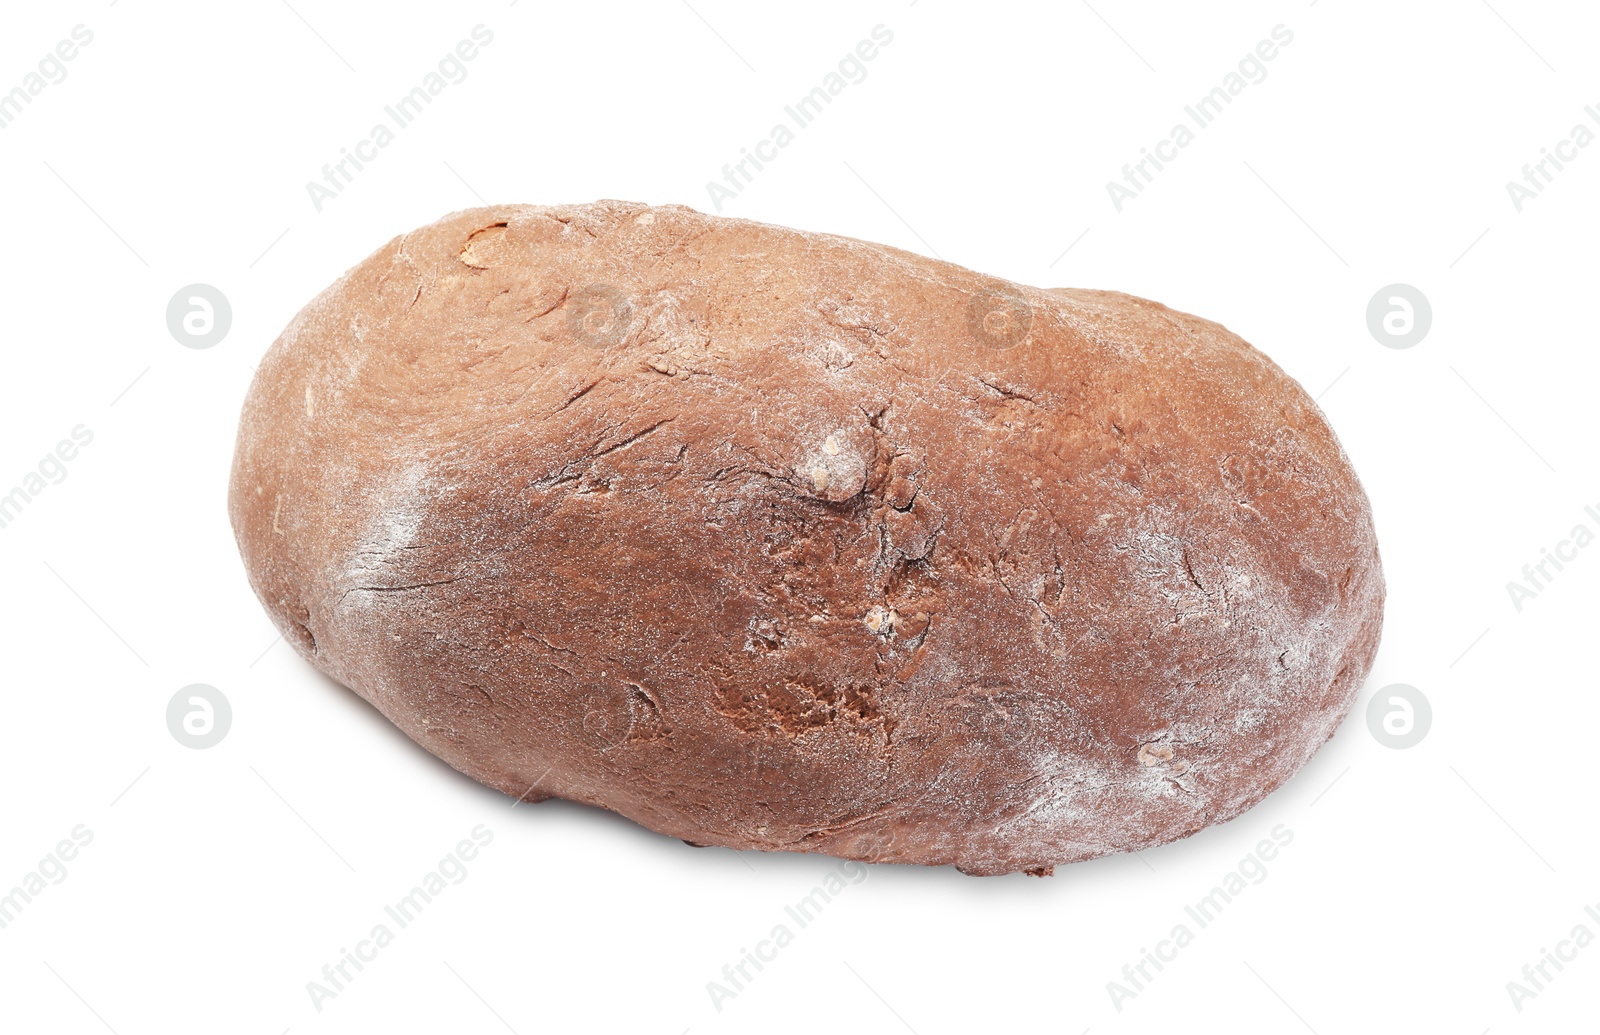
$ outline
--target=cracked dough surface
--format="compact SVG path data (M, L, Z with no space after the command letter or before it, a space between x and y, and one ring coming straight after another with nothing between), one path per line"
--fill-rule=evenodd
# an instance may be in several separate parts
M1240 814L1289 777L1332 735L1366 676L1378 643L1384 589L1369 503L1315 403L1276 364L1219 325L1117 292L1022 287L886 246L664 207L610 201L578 206L497 206L458 213L391 241L308 304L266 354L244 406L230 488L230 515L254 590L297 651L456 768L513 796L589 802L689 842L1013 873L1159 844Z

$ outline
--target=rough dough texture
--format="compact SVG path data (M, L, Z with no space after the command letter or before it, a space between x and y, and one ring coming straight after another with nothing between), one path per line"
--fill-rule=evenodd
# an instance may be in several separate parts
M589 802L691 843L959 867L968 873L1047 872L1056 864L1162 844L1240 814L1288 778L1333 734L1369 670L1379 639L1384 589L1368 499L1314 401L1269 359L1219 325L1117 292L1022 287L882 245L663 207L608 201L567 207L497 206L458 213L390 242L309 303L265 356L244 406L230 490L231 519L253 588L295 649L454 767L512 796Z

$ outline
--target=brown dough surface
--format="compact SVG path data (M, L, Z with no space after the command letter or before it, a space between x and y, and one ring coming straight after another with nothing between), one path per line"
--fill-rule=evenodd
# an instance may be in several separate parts
M1312 399L1273 362L1219 325L1117 292L1022 287L882 245L663 207L609 201L577 206L498 206L458 213L389 242L300 311L263 360L244 406L230 489L230 515L253 588L294 648L452 766L509 795L588 802L693 843L1013 872L1158 845L1238 815L1288 778L1333 734L1368 672L1379 640L1384 587L1368 501L1342 449Z

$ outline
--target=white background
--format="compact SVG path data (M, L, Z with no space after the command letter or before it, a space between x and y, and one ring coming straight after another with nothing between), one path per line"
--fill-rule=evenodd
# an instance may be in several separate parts
M563 4L147 3L9 4L0 38L0 89L11 89L79 23L94 40L0 135L4 219L0 493L11 489L77 424L94 440L0 535L4 652L0 893L22 879L79 823L94 839L0 934L0 1029L21 1032L896 1032L1592 1031L1600 1004L1600 945L1588 947L1518 1012L1505 986L1600 906L1594 800L1598 547L1584 551L1518 612L1505 586L1599 506L1594 307L1600 146L1589 147L1518 213L1504 186L1600 106L1593 6L1535 0L1436 2L1043 3ZM248 588L225 515L225 488L238 410L254 365L301 304L394 235L484 200L541 204L615 198L712 208L705 189L880 22L895 36L853 84L732 202L724 214L881 241L1030 284L1124 289L1226 323L1317 394L1372 497L1390 594L1382 650L1351 719L1301 774L1241 819L1155 851L1064 867L1052 878L970 878L948 869L872 866L719 1012L706 989L837 863L824 857L696 850L602 812L557 802L517 807L433 759L282 644ZM304 189L480 22L495 38L452 86L319 213ZM478 823L495 835L467 872L318 1013L306 988ZM1104 188L1281 23L1294 42L1120 214ZM1279 823L1294 834L1267 872L1119 1012L1106 989ZM231 333L211 350L181 348L164 323L168 298L194 281L217 285L233 303ZM1391 682L1415 685L1433 702L1432 731L1411 750L1386 749L1366 729L1367 700ZM1383 348L1365 326L1368 299L1394 281L1417 286L1433 303L1433 328L1414 349ZM227 694L234 725L218 747L193 751L167 732L165 707L178 688L198 681Z

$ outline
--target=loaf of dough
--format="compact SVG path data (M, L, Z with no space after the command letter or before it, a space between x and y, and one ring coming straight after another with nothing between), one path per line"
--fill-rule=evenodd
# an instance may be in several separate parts
M366 699L425 748L481 782L528 801L554 796L599 806L691 843L958 867L971 874L1048 873L1055 864L1162 844L1239 814L1286 780L1334 733L1370 668L1379 638L1384 588L1369 504L1341 447L1312 399L1273 362L1221 326L1123 293L1023 287L890 247L666 207L609 201L568 207L494 206L455 214L391 241L310 302L266 354L244 405L230 488L230 515L251 583L277 626L307 660Z

